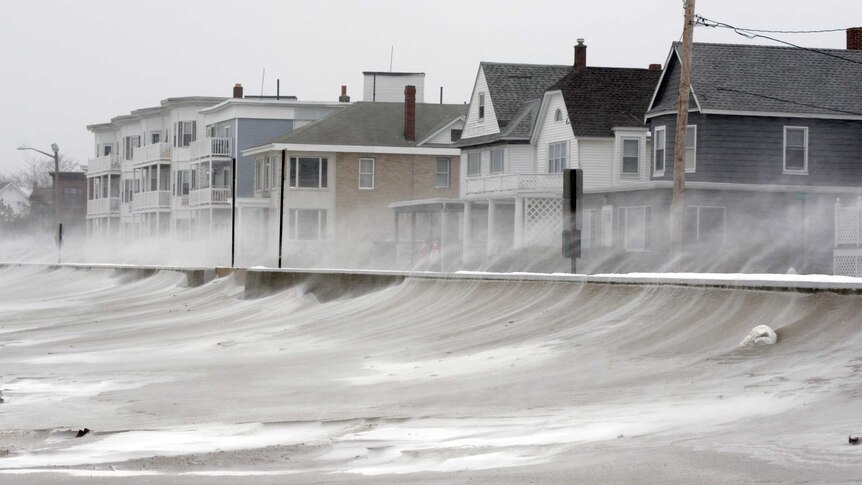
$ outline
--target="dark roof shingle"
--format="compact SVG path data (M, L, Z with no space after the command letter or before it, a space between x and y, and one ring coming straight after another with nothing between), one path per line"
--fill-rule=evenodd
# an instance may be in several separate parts
M551 90L559 89L562 93L570 119L571 127L575 136L589 136L604 137L613 136L612 128L618 127L644 126L644 116L661 73L659 70L625 68L589 67L577 68L553 86Z
M446 122L466 114L467 106L463 105L416 103L416 141L408 141L404 136L404 103L380 102L358 102L348 107L272 140L271 143L290 143L297 144L411 147L445 125Z
M692 52L692 88L702 109L711 110L842 115L862 115L862 98L859 94L859 87L862 82L862 51L831 49L807 49L779 46L695 43ZM669 90L649 112L658 112L676 109L676 88L665 81L662 89ZM678 58L672 54L667 70L678 69ZM673 44L674 52L681 47L677 42Z
M542 65L481 62L490 97L501 133L505 131L510 122L514 121L524 108L524 104L542 98L544 91L558 81L574 68L570 65Z

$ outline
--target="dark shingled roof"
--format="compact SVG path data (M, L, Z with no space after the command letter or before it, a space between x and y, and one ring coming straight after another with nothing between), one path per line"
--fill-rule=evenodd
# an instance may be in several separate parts
M320 145L339 145L413 147L419 141L443 127L445 123L467 113L467 105L461 105L416 103L416 141L408 141L404 136L404 103L382 102L358 102L326 117L304 126L271 141L273 143L309 144ZM423 146L437 146L427 144Z
M613 136L612 128L644 126L644 116L657 83L661 74L659 70L624 68L592 67L587 66L573 70L549 90L561 90L568 111L572 130L576 136L587 136L604 137Z
M524 108L524 104L542 98L544 91L554 84L574 68L570 65L548 65L514 64L487 62L481 62L481 66L483 70L491 99L501 133L505 131L511 121L515 120Z
M694 43L692 57L692 88L703 110L717 110L842 115L862 115L862 97L859 93L862 85L862 51L831 49L803 49L780 46ZM678 78L678 58L673 54L669 62L662 88L667 94L656 99L656 104L649 112L676 110L677 87L669 85L668 78ZM674 52L681 47L679 43L673 43Z

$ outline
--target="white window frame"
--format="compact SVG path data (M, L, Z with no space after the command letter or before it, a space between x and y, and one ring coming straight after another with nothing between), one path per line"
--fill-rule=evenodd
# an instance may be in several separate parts
M808 150L809 146L808 133L808 126L783 126L783 150L782 154L783 162L783 173L785 174L808 175ZM787 138L788 130L803 130L803 169L792 168L788 169L787 164L787 151L788 147L787 142Z
M686 206L684 213L684 217L687 216L689 209L695 209L695 219L694 223L695 227L695 233L693 241L688 242L701 242L701 234L700 213L702 209L721 209L723 213L723 224L722 231L721 246L726 245L727 235L727 210L725 206ZM685 220L684 222L683 228L685 228Z
M481 151L471 151L467 153L467 176L477 176L481 175Z
M562 121L562 111L559 107L555 112L554 119L555 122L559 122Z
M150 136L151 144L154 144L161 143L161 132L159 131L155 131L150 133Z
M648 236L650 233L649 223L651 218L647 218L647 211L651 211L651 206L629 206L619 208L620 239L624 250L628 252L644 252L649 250L650 244ZM643 233L641 238L643 242L643 247L629 247L629 226L628 222L629 212L632 212L640 208L643 219Z
M479 121L484 120L485 114L485 93L481 91L478 95L478 117Z
M230 125L228 125L224 127L224 137L226 138L230 138L231 136L231 131L232 129Z
M296 156L294 157L290 157L289 164L290 162L289 171L290 174L294 174L296 175L289 180L289 187L293 189L318 190L326 190L329 184L327 179L329 174L328 161L328 157L318 156ZM317 163L318 173L318 185L314 187L299 186L301 178L299 171L300 167L299 159L315 159L319 162ZM325 174L323 168L326 164L327 169Z
M563 141L559 142L552 142L548 144L547 169L548 173L562 173L562 170L567 167L568 143L567 141Z
M697 138L697 125L687 125L686 136L685 152L684 159L685 173L695 173L696 171ZM688 130L693 130L694 133L693 138L694 145L690 147L688 144ZM689 166L689 154L691 151L691 159L692 163L690 168Z
M375 187L375 158L359 158L358 183L358 188L361 190L373 190ZM370 176L370 184L363 185L363 175ZM370 162L370 171L367 170L363 171L363 162Z
M327 238L327 227L328 221L326 209L288 209L288 240L297 241L325 241ZM317 237L313 239L298 239L299 229L299 212L309 212L312 211L317 212Z
M438 157L436 160L435 188L441 189L450 187L451 159L443 157ZM445 161L445 172L440 171L440 163ZM440 185L440 180L441 176L445 176L445 185Z
M490 149L490 156L489 173L494 174L499 173L503 173L505 170L505 148L501 147L497 148ZM495 168L495 154L499 154L499 166Z
M666 168L666 144L667 134L666 125L655 127L653 138L653 157L652 168L654 176L663 176ZM658 153L661 149L661 162L662 166L659 171L658 167L659 158ZM662 133L661 137L659 137L659 133ZM661 143L659 143L659 138L661 138Z
M640 158L641 139L636 137L622 137L620 144L620 174L624 177L636 177L640 175L641 157ZM625 148L626 142L632 142L632 141L636 143L636 170L633 172L625 171Z

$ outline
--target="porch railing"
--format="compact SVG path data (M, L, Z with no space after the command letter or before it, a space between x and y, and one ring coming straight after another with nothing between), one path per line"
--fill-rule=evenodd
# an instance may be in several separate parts
M209 157L229 157L232 155L231 148L231 138L221 137L213 137L195 141L190 144L191 160Z
M834 212L835 222L833 260L833 273L837 275L862 277L862 197L858 197L853 205L845 206L841 205L840 199L836 199Z
M217 187L215 188L209 188L194 190L191 191L189 201L191 206L195 206L211 204L225 204L229 203L231 195L231 189L224 187Z
M165 160L171 160L171 145L168 143L154 143L156 144L145 145L134 149L133 160L134 164L141 164L149 162Z
M563 180L562 174L532 173L517 173L513 174L503 174L478 177L469 177L465 179L465 195L472 195L487 194L501 192L534 191L562 192Z
M161 190L159 191L154 191L135 193L133 197L132 208L135 211L170 209L171 205L170 197L172 192L165 190Z
M111 154L89 160L88 162L87 173L92 175L98 173L114 171L119 172L121 168L119 158L117 154Z
M87 202L87 215L104 215L119 214L120 200L118 197L111 197L109 198L104 198L89 200Z

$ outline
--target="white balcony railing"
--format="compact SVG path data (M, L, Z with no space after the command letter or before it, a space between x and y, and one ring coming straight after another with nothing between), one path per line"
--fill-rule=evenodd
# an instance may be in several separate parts
M229 157L232 155L231 148L231 138L219 137L206 138L192 142L189 146L192 160L209 157Z
M87 172L89 175L93 175L111 171L118 172L120 171L120 162L117 154L111 154L88 160Z
M170 191L163 190L159 191L155 191L135 193L133 197L132 207L133 211L144 211L151 210L170 209L171 205L171 195Z
M120 199L117 197L113 197L109 198L105 198L89 200L87 202L87 215L95 216L106 215L119 215Z
M465 183L465 195L490 194L504 192L517 192L521 191L540 192L558 192L562 195L563 181L563 174L556 173L552 174L544 173L518 173L514 174L505 174L466 178Z
M226 204L230 202L231 192L231 188L218 187L220 188L210 188L194 190L190 191L190 197L189 202L191 206L197 206L211 204L217 205L220 204Z
M154 143L156 144L145 145L134 149L133 160L136 165L146 163L165 160L166 161L171 160L171 145L168 143Z

